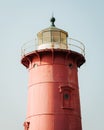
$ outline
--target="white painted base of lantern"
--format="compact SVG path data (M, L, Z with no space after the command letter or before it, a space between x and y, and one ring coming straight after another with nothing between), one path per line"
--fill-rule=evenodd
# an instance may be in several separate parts
M53 43L44 43L38 46L38 50L43 49L52 49L50 48L59 49L68 49L68 48L67 44L63 43L59 43L55 42Z

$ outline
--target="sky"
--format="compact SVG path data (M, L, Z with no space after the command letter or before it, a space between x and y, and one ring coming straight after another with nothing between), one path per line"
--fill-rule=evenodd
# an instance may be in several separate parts
M104 75L103 77L104 71L104 58L103 60L104 44L104 0L42 0L0 0L0 129L5 130L23 130L23 123L25 120L26 115L27 99L28 70L21 64L21 46L26 42L34 39L39 31L50 26L50 19L53 12L56 19L55 25L59 28L63 29L69 33L69 37L72 37L79 40L83 42L86 48L86 53L85 57L87 62L79 69L78 69L80 93L81 106L82 118L82 124L83 130L104 130L104 93Z

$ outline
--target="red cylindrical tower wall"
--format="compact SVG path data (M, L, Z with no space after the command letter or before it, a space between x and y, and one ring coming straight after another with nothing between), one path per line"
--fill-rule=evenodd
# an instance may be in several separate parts
M79 54L74 52L64 50L59 51L58 49L52 50L47 49L49 50L38 51L30 54L26 56L22 59L22 63L27 67L28 67L29 73L28 94L28 105L26 121L29 122L29 130L82 130L81 125L80 103L79 98L79 91L78 82L77 67L81 65L84 61L82 55Z

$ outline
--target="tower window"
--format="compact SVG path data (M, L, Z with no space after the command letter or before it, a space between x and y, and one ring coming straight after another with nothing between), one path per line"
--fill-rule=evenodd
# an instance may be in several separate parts
M73 68L73 64L71 62L69 65L70 68Z
M68 93L64 93L66 94L63 94L65 100L68 100L70 97Z
M61 107L64 109L72 109L73 107L73 97L72 92L73 94L73 89L69 86L61 86L60 88L61 102Z

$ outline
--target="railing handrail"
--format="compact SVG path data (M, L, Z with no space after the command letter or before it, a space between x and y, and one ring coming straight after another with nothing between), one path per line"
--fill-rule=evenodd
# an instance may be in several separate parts
M85 48L84 44L80 41L73 38L68 38L68 43L66 45L69 47L65 50L70 50L75 51L82 54L84 57L85 55ZM23 44L23 46L21 48L21 56L23 56L33 51L38 50L39 50L38 47L39 46L37 40L38 39L33 39ZM55 42L54 43L54 44L58 43L56 44L60 43L58 44L64 44L66 43ZM49 43L53 43L54 42L47 42ZM44 42L43 44L45 44Z
M69 38L68 46L69 45L79 48L82 52L81 55L82 53L85 57L85 46L82 42L78 40L73 38ZM75 44L73 43L73 41L77 43ZM78 42L79 44L80 45L76 45ZM72 45L71 43L72 41Z
M78 40L73 38L69 38L70 40L78 42L82 45L84 50L85 50L85 46L82 42Z

